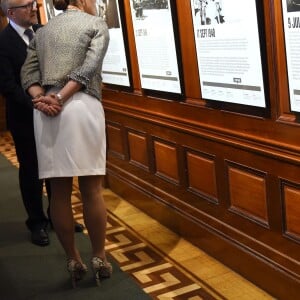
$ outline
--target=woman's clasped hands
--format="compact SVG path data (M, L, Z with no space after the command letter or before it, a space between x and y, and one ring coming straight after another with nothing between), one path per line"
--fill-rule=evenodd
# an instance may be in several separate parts
M33 104L35 109L36 109L42 112L46 115L51 117L55 117L56 116L61 112L62 108L57 98L56 94L52 93L51 94L45 95L41 95L32 99Z

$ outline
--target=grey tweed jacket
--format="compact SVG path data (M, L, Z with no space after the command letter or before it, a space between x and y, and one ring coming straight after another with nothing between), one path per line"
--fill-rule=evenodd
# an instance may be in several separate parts
M38 83L42 86L47 89L51 87L62 87L71 79L81 83L83 87L82 91L95 97L101 101L102 64L108 46L109 38L109 33L107 25L101 18L93 16L81 11L73 10L69 10L49 20L49 22L38 31L28 47L27 57L21 71L22 86L25 90L33 84Z

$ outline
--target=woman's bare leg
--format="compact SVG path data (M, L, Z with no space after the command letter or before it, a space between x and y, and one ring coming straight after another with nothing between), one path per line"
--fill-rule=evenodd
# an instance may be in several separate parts
M53 225L57 236L65 251L67 258L72 258L82 263L79 253L75 245L74 228L74 223L71 199L73 177L65 177L63 178L53 178L50 180L52 196L51 194L50 212L52 220Z
M106 208L102 194L102 176L97 175L95 176L85 176L79 177L79 186L82 198L83 206L83 213L84 221L88 231L90 238L92 246L93 255L101 258L106 262L105 249L105 241L106 233L107 217Z

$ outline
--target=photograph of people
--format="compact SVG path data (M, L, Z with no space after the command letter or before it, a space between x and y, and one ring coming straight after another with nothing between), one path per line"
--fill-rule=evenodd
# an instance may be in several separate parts
M300 0L287 0L287 11L289 12L293 12L300 11Z
M119 20L116 0L98 0L97 3L98 10L98 14L107 24L109 29L114 28L118 28L120 27L120 23Z
M143 0L132 0L133 2L133 7L135 11L135 14L136 18L140 19L143 18Z
M210 25L221 24L225 22L225 19L223 14L223 10L222 1L208 0L194 0L194 9L195 19L202 25Z

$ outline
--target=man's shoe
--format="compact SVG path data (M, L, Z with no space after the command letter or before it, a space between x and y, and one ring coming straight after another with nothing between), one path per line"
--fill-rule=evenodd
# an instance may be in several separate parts
M31 235L31 239L33 244L41 246L45 246L49 245L49 239L48 234L46 230L42 228L37 229L33 230L32 229Z
M81 224L77 222L75 222L74 227L74 231L77 232L83 232L84 228L85 227Z

